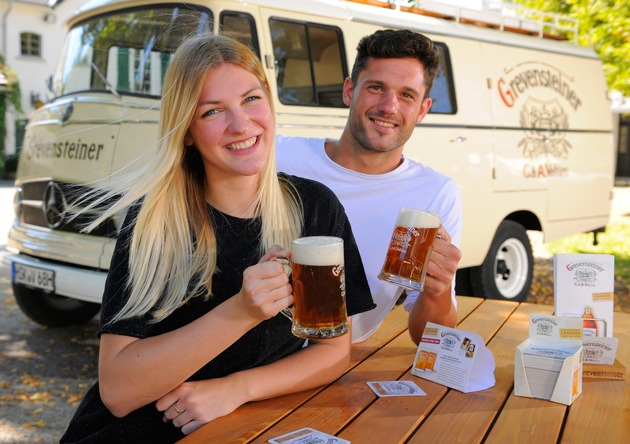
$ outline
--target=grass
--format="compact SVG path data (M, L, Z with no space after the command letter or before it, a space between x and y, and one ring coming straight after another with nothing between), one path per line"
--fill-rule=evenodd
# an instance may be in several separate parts
M597 237L598 245L593 245L593 233L582 233L567 237L551 242L546 245L547 249L550 253L566 253L611 254L615 256L615 280L625 286L630 286L630 224L620 222L616 222L607 226L605 233L599 233Z

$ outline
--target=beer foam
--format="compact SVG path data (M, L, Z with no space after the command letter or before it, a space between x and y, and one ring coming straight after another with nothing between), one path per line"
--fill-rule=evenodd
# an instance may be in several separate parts
M397 220L397 226L405 227L426 228L439 228L441 219L439 215L433 212L422 210L418 210L407 208L401 208Z
M305 265L323 266L330 265L338 265L344 263L343 239L335 237L325 236L312 236L296 239L292 242L291 249L292 254L291 258L293 262Z

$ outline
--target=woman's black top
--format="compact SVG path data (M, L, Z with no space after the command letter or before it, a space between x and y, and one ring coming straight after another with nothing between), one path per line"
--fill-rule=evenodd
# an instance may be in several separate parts
M112 259L105 287L101 312L101 326L98 334L108 333L143 338L160 335L185 325L202 316L240 291L242 284L242 272L248 267L257 263L261 257L259 247L261 228L261 218L243 219L230 216L210 207L208 211L214 225L217 244L217 265L212 284L212 297L207 300L202 296L194 297L162 321L153 323L149 315L116 322L112 324L108 323L124 304L130 294L126 284L128 275L129 245L139 205L130 209L121 230ZM349 316L374 308L365 273L349 222L342 206L332 191L318 182L281 174L292 183L300 197L304 213L304 228L301 236L325 235L341 237L344 241L347 311ZM114 417L101 401L97 382L89 390L75 413L60 442L107 443L137 442L172 443L184 437L179 428L162 421L163 413L157 410L154 402L144 406L121 418ZM222 377L232 373L274 362L302 348L306 340L295 337L291 332L291 322L282 313L255 326L231 346L192 375L188 380L202 380Z

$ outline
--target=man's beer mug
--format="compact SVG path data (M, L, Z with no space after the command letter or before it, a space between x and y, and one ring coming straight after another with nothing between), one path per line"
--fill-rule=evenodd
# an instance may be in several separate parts
M290 247L292 256L289 262L284 258L278 258L282 263L290 262L294 301L292 313L287 309L282 312L292 319L292 331L294 335L304 338L331 338L343 335L349 331L345 299L344 243L342 238L325 236L312 236L295 239Z
M405 208L401 207L390 243L384 265L378 277L379 279L390 282L411 290L423 291L424 284L429 260L433 247L433 243L437 235L441 220L438 214L428 211Z

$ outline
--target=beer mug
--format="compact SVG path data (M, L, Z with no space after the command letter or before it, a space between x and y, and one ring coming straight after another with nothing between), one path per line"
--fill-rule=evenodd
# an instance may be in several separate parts
M411 290L423 291L424 284L429 260L433 247L433 243L437 235L441 220L438 214L428 211L405 208L401 208L397 220L392 236L384 264L378 278L398 285Z
M291 246L291 260L284 258L276 258L285 265L290 264L290 270L292 281L294 301L292 310L286 309L281 312L292 320L292 332L295 336L314 339L321 338L331 338L343 335L349 331L345 299L345 280L343 239L337 237L321 236L312 236L295 239Z

